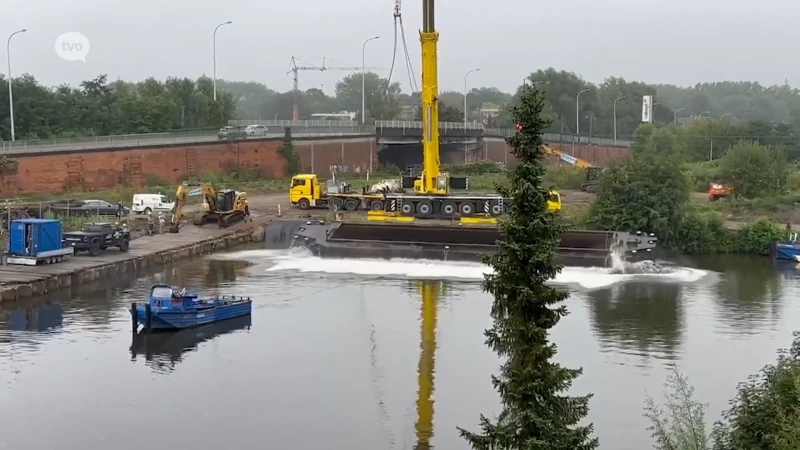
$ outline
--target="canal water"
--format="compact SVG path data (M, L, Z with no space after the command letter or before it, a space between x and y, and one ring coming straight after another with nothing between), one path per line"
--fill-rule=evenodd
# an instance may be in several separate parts
M498 371L499 359L484 345L482 331L490 325L491 297L480 290L481 265L406 261L364 261L320 260L307 255L251 249L176 264L161 273L147 274L135 280L110 280L104 287L82 286L73 292L3 308L0 318L0 448L17 450L58 448L64 450L166 448L220 449L275 448L349 450L410 449L426 442L440 450L468 448L457 434L456 426L475 429L480 414L493 415L500 406L489 376ZM567 267L556 280L570 289L569 314L553 332L562 364L585 369L572 391L577 394L594 393L590 415L603 449L636 450L652 448L641 407L648 393L660 398L667 373L675 366L690 377L700 401L709 403L708 421L713 423L734 393L736 384L775 359L775 350L789 345L792 330L800 327L800 268L777 269L765 260L727 258L680 262L669 274L615 274L606 269ZM207 292L253 296L253 318L167 335L133 336L127 309L131 302L144 299L151 284L159 282L181 285ZM434 313L422 319L423 299ZM422 332L434 319L436 333Z

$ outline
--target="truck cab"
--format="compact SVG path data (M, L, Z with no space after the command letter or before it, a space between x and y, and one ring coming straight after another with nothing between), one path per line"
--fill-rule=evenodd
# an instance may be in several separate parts
M290 202L294 205L296 205L302 209L308 209L316 206L316 202L324 197L318 176L314 174L299 174L292 177L290 188Z
M557 191L551 190L549 194L547 202L548 210L557 212L561 211L562 207L562 201L560 195Z

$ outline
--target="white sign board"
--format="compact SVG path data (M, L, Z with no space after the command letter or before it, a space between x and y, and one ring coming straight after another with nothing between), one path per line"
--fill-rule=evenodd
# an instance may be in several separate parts
M653 103L653 95L646 95L648 96L643 96L642 101L642 123L652 123Z

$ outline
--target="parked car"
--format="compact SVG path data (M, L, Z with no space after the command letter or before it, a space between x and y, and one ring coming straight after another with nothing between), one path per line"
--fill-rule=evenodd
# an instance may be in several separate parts
M246 135L251 136L268 136L268 128L263 125L250 125L245 128Z
M136 194L133 196L132 207L132 211L137 214L143 214L163 212L171 212L174 207L174 202L170 200L167 196L160 194Z
M117 247L122 252L128 252L131 236L129 231L118 226L107 223L86 223L80 231L67 232L63 234L63 243L64 247L73 247L75 253L82 252L88 252L90 256L97 256L101 250L105 250L110 247Z
M218 135L219 140L227 139L231 140L238 139L247 139L247 134L244 128L234 126L225 126L219 130Z
M118 212L119 206L103 200L96 199L65 203L53 204L48 208L52 213L62 215L88 215L111 216L116 216ZM122 215L127 216L130 212L129 208L122 206Z

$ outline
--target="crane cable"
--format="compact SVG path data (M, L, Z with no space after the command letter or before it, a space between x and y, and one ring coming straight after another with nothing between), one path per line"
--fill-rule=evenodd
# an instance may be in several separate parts
M394 25L393 54L391 66L386 86L385 95L388 95L391 84L392 77L396 62L397 47L398 41L397 37L398 23L400 29L407 74L409 78L409 86L413 94L419 91L409 53L408 48L407 41L405 36L404 27L401 10L401 5L400 0L395 0L394 17Z
M400 24L401 34L404 50L408 75L410 84L412 89L412 94L420 91L416 82L416 77L414 73L409 53L403 25L402 17L400 17Z

